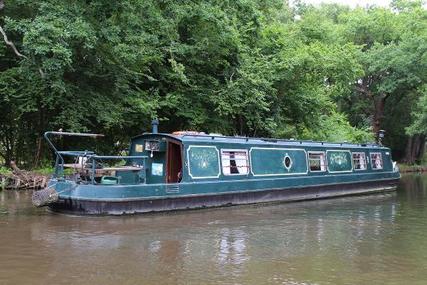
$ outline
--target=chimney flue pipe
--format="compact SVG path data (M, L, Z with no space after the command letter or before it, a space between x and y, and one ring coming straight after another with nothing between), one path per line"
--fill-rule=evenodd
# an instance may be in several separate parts
M153 119L151 123L152 127L152 132L153 134L157 134L158 133L158 129L159 121L156 117L156 119Z

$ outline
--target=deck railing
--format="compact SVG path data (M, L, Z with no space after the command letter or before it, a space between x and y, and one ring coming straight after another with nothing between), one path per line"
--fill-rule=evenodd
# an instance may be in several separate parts
M96 184L95 178L96 178L97 171L124 171L128 170L137 172L139 179L142 183L146 183L146 160L149 156L103 156L97 155L92 151L83 150L69 151L62 151L58 150L49 138L49 135L64 136L93 137L92 138L104 137L100 134L79 133L61 132L55 132L52 131L44 133L44 137L56 155L55 166L55 172L53 176L56 178L64 177L64 168L69 167L82 172L88 172L90 181L92 184ZM127 161L132 160L138 160L138 162L143 164L110 167L104 168L97 167L99 161L103 161L106 160L123 160ZM71 165L66 165L64 157L74 157L74 161L78 162Z

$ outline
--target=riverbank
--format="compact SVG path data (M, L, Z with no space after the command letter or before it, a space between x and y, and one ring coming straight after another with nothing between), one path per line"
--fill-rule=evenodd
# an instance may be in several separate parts
M427 165L420 165L412 164L414 165L405 164L401 163L403 164L398 164L399 168L401 173L406 173L423 172L427 172Z
M21 170L13 163L10 169L3 167L0 168L0 190L32 190L41 189L46 187L50 171L52 170L48 169L39 169L31 171Z

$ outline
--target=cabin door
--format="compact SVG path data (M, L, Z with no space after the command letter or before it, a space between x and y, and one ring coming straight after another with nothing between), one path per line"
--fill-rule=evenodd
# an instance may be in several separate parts
M169 183L177 183L181 181L182 177L182 162L181 149L181 145L173 142L168 142L167 149L167 173L166 182Z

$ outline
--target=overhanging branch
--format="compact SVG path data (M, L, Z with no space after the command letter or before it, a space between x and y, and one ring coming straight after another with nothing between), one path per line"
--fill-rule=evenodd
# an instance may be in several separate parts
M4 31L2 26L0 26L0 32L3 36L3 39L6 44L11 47L14 53L18 56L23 58L28 59L28 57L19 52L14 43L8 39L5 31ZM0 0L0 11L3 10L4 6L4 0Z
M2 26L0 26L0 33L2 34L4 41L6 44L6 45L10 46L13 51L15 54L16 55L21 58L27 59L29 58L25 55L19 52L14 43L8 39L7 35L4 30ZM45 76L45 75L41 67L40 66L38 70L42 78L46 77ZM0 0L0 11L4 8L5 4L4 5L4 0Z
M9 40L2 26L0 26L0 32L3 36L4 41L6 44L7 45L11 47L15 54L19 57L27 59L27 56L26 56L19 52L13 42ZM4 8L5 4L4 5L4 0L0 0L0 11Z
M8 38L2 27L0 25L0 32L3 36L4 42L11 47L15 54L19 57L27 59L27 56L24 55L19 52L16 47L12 41L8 40Z

